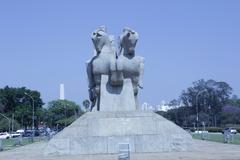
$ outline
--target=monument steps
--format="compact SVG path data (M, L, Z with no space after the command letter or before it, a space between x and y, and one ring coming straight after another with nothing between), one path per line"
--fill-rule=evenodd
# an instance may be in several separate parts
M119 149L119 144L126 143L130 145L130 152L141 153L150 152L188 151L193 149L193 143L191 135L181 128L170 121L157 114L150 111L129 111L107 112L88 112L79 118L69 126L67 127L50 140L45 150L45 155L67 155L90 154L111 154L118 153Z

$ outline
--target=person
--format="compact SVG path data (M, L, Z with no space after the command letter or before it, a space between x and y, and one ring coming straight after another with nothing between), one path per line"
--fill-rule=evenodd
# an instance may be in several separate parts
M46 135L48 138L48 139L52 138L50 137L51 135L51 130L48 126L46 129Z
M228 130L224 130L224 143L229 143L230 139L230 131Z

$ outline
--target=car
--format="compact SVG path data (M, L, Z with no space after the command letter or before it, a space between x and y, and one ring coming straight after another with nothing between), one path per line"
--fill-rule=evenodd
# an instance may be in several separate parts
M14 132L10 134L10 137L13 138L21 136L21 134L16 132Z
M9 139L11 137L10 134L9 134L6 132L2 133L0 133L0 139Z
M237 132L237 130L236 129L231 127L226 127L228 128L224 128L222 131L223 134L227 132L232 134L236 134Z
M31 137L33 134L34 131L34 136L39 136L40 134L38 130L25 130L25 131L22 136L25 137Z
M202 134L207 134L208 132L209 131L205 131L199 130L200 131L196 131L193 133Z
M24 129L20 129L16 131L16 133L23 134L24 134Z

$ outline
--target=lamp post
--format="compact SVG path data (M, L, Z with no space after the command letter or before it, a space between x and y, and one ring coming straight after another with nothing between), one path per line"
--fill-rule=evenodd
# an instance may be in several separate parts
M198 107L198 96L204 92L208 90L205 89L203 90L198 92L196 96L196 117L197 125L196 123L197 127L197 133L199 130L199 122L198 124L199 120Z
M25 92L24 94L27 96L31 98L32 102L32 106L33 110L32 115L32 131L33 129L32 136L32 142L34 137L35 132L34 127L34 118L35 114L34 109L35 109L34 105L34 101L33 97Z

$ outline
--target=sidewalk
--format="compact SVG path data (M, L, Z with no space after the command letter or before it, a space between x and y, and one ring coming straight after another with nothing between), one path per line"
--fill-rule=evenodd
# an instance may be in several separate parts
M193 140L196 142L197 150L190 152L173 152L155 153L133 154L130 155L132 160L179 160L177 159L186 160L240 160L240 145L225 144L214 142L205 141L197 140ZM0 152L0 159L3 160L40 160L97 160L117 160L117 155L88 155L82 156L84 155L72 156L44 156L43 151L47 143L45 142L36 142L36 143L24 146L10 150L6 151Z

